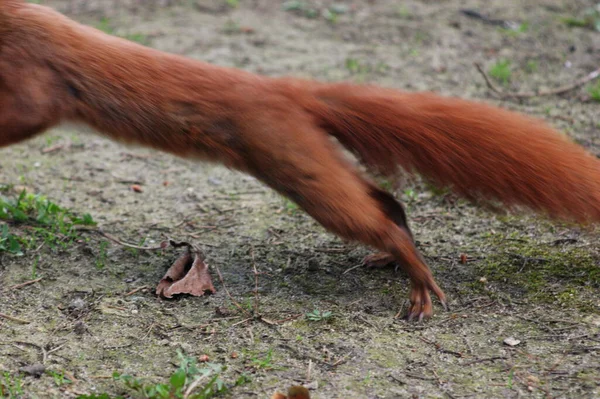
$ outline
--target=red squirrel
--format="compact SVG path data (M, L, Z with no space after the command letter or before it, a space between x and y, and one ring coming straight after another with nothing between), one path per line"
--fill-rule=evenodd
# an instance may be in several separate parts
M217 162L253 176L295 202L325 228L346 240L357 241L383 252L366 260L372 265L398 262L411 280L409 320L432 316L431 291L445 305L445 296L416 248L402 204L358 171L341 150L341 145L355 154L369 170L391 176L402 170L419 174L439 186L446 186L468 199L501 201L507 209L520 205L558 219L589 223L600 222L600 160L538 120L485 104L426 93L409 93L376 87L261 76L236 69L221 67L148 48L80 24L49 8L19 0L0 0L0 147L31 138L64 121L83 122L109 138L150 147L183 157ZM205 276L196 283L207 283Z

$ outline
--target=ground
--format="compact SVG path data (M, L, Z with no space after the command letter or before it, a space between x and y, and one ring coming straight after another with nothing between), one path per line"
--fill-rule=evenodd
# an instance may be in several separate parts
M13 199L23 187L78 215L90 214L100 229L124 241L154 247L167 237L191 241L203 248L215 279L216 295L159 300L152 289L179 252L174 249L146 251L122 247L95 233L33 230L31 223L0 225L6 243L10 235L21 245L0 253L0 313L11 318L0 317L0 384L9 398L68 398L83 394L131 395L132 391L111 377L115 371L153 383L166 382L177 367L177 352L226 367L221 377L230 387L224 398L264 398L291 385L308 384L314 398L598 397L600 377L600 266L598 230L555 223L528 214L494 215L415 180L394 191L405 202L418 243L452 307L446 313L436 302L435 317L424 323L410 323L398 316L406 309L408 278L392 269L370 271L358 266L369 249L339 241L289 202L249 177L215 165L193 163L149 150L123 147L77 127L61 127L27 143L0 150L0 177L5 197ZM599 103L593 101L593 84L563 94L517 101L498 100L472 64L478 61L502 90L522 91L566 85L599 67L600 34L578 22L595 1L420 0L326 1L219 0L173 1L43 0L76 20L159 49L272 76L291 75L331 81L347 80L409 90L427 90L490 102L539 117L600 155ZM465 15L461 9L473 9L490 18L514 22L505 26ZM38 378L22 368L42 363L47 370ZM396 182L380 181L386 188L397 187ZM233 385L244 374L247 382ZM20 283L42 279L24 287Z

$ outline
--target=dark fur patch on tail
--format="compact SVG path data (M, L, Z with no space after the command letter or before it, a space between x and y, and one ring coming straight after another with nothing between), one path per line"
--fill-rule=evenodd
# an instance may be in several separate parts
M406 213L403 206L389 193L376 187L372 187L369 195L379 203L382 210L396 225L407 231L411 238L414 238L408 225Z

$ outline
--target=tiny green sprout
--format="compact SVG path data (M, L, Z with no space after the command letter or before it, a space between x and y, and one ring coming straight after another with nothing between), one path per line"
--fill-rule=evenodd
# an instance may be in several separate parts
M323 311L323 312L317 309L314 310L306 314L306 318L310 321L321 321L329 319L334 315L331 311Z
M511 60L498 60L489 70L489 74L494 78L499 81L503 84L508 84L511 78L512 73L511 68Z
M589 86L588 85L587 91L593 101L600 102L600 79L593 84Z

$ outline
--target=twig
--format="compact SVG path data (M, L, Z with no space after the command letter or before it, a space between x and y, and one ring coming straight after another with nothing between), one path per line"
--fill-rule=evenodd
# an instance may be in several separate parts
M430 377L422 376L418 374L409 372L404 372L405 375L409 377L426 381L434 381L435 379L434 377Z
M0 313L0 318L3 318L12 321L22 324L30 324L30 321L19 318L2 313Z
M251 249L251 254L253 266L253 270L255 278L255 297L254 316L256 317L260 317L259 312L259 302L258 281L258 272L256 266L254 250L253 246Z
M149 287L145 285L140 287L139 287L132 290L125 294L123 295L127 297L132 295L136 293L141 290L146 289Z
M353 353L348 353L348 354L338 360L332 364L331 363L331 367L335 367L343 363L348 360L348 359L352 354Z
M291 316L284 319L274 321L275 324L280 325L288 321L290 321L298 318L302 316L302 314L297 314L292 316Z
M520 92L516 93L512 92L506 92L498 88L493 84L481 65L478 63L473 63L486 82L488 88L497 94L502 98L527 98L556 95L567 92L577 88L599 77L600 75L600 68L597 69L589 73L585 76L571 83L552 89L548 89L544 90L540 89L529 92Z
M239 326L237 325L244 324L246 322L254 319L254 317L248 317L248 318L233 324L230 326L232 327Z
M66 148L70 147L71 144L69 143L65 144L58 144L48 147L44 148L41 152L43 153L41 154L47 154L55 152L64 149L62 148Z
M261 315L259 315L255 318L258 320L268 325L272 326L276 326L279 324L275 321L274 321L267 319Z
M16 290L36 283L42 280L44 278L42 277L39 278L11 286L10 289L12 290Z
M60 345L51 349L46 352L45 353L46 357L52 353L57 351L64 347L67 343L64 343ZM44 358L44 362L42 363L45 363L46 358Z
M34 343L23 341L15 341L14 344L24 345L29 346L36 348L40 350L42 354L42 364L46 364L45 363L47 359L47 352L44 347Z
M440 352L449 354L453 355L457 357L465 357L462 353L449 350L448 350L444 348L439 344L426 338L421 336L419 339L424 342L432 345L436 347L436 349Z
M159 246L153 247L148 247L140 246L128 243L121 240L99 229L85 228L77 228L77 231L90 232L98 234L119 245L133 249L144 250L152 251L165 249L169 242L170 241L165 241L161 242Z
M501 360L505 360L508 358L503 356L502 356L498 356L496 357L492 357L479 359L465 363L462 364L462 366L467 366L475 364L490 361Z
M250 320L251 319L255 318L235 300L230 293L225 284L222 275L218 266L215 266L215 268L219 277L221 283L227 295L234 305L235 306L248 316L250 316ZM233 325L241 324L243 322L247 321L248 320L244 320L241 322L239 322Z
M358 265L351 267L346 270L342 273L344 275L350 272L363 266L362 264L358 264Z

